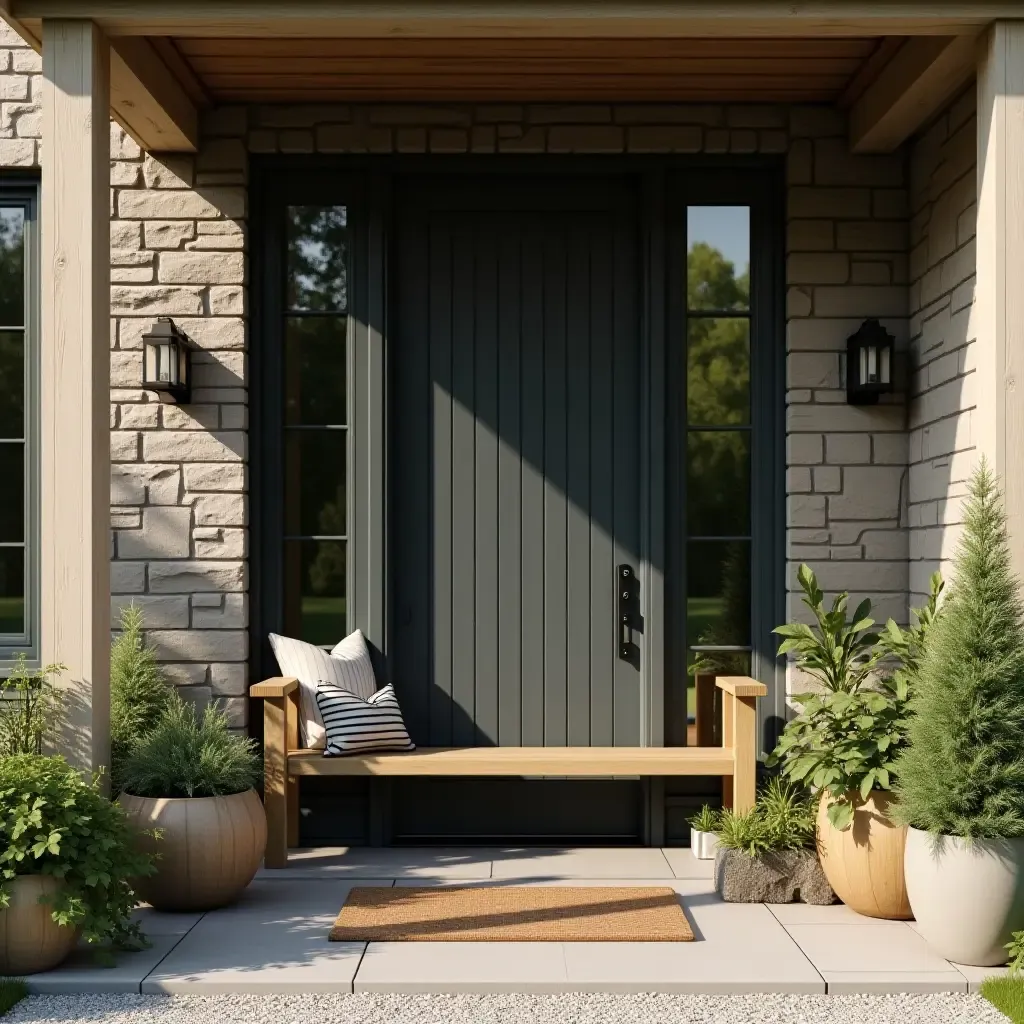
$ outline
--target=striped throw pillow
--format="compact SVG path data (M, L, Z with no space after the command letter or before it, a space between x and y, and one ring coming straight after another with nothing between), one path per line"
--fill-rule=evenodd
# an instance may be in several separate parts
M367 699L329 682L319 681L316 698L326 731L327 740L324 756L328 757L388 751L410 751L416 749L407 731L393 686L388 684Z
M320 680L335 684L364 698L369 698L376 691L376 682L368 649L362 632L358 629L341 641L329 652L309 643L271 633L269 639L282 675L297 678L299 682L300 724L304 746L313 749L323 749L325 742L325 732L317 705L316 688Z

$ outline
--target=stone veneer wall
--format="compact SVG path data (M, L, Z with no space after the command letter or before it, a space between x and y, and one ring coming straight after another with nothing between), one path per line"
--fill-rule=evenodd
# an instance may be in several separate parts
M218 699L238 726L245 722L248 648L247 539L246 187L249 153L411 152L788 154L787 300L787 475L789 556L814 565L825 588L877 596L879 613L905 620L908 588L907 441L904 406L853 409L845 404L842 369L846 338L866 316L880 317L904 347L907 339L907 183L904 156L851 157L846 150L844 119L832 108L721 105L417 106L221 108L206 112L202 150L195 156L148 157L115 125L111 125L112 365L111 399L113 606L135 601L145 609L151 636L170 675L197 700ZM39 59L8 32L0 36L0 166L39 166ZM194 404L185 408L160 403L139 389L142 333L158 315L171 315L199 344ZM801 611L794 595L790 613Z
M976 266L977 133L975 88L971 87L914 141L911 152L911 251L910 328L913 371L910 410L910 590L915 606L927 595L929 575L937 568L947 572L959 533L961 499L975 458L972 418L976 403L974 365L976 326L973 314Z

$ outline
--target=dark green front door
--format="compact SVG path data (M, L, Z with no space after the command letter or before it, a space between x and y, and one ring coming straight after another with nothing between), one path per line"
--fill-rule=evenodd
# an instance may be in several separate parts
M640 745L644 740L643 644L636 643L624 658L617 597L619 565L642 575L641 362L643 351L636 179L613 177L568 178L448 177L397 180L391 368L393 614L392 664L412 733L428 745Z

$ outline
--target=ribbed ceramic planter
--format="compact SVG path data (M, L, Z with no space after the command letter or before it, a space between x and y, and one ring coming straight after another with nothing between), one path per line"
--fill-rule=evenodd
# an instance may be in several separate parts
M715 860L718 844L718 839L716 833L703 831L691 828L690 834L691 838L691 853L697 860Z
M1024 839L967 841L957 837L937 836L912 828L908 832L905 859L906 887L919 932L939 955L956 963L975 966L994 966L1007 961L1006 945L1013 931L1024 929Z
M904 852L907 834L907 827L895 825L887 815L893 798L890 793L875 790L866 801L856 807L852 825L844 830L836 829L828 819L827 810L830 800L824 793L818 807L817 824L818 848L822 867L831 886L842 901L859 914L880 919L903 920L913 918L904 879Z
M156 856L157 874L137 881L135 887L140 899L163 911L194 911L215 909L233 902L252 880L263 858L267 835L266 818L262 803L255 791L251 790L230 796L185 799L144 798L122 793L118 799L136 830L160 830L161 838L140 836L140 847Z
M11 895L9 907L0 911L0 976L21 976L53 969L63 962L75 946L76 932L75 928L57 925L52 918L52 905L39 903L40 896L52 896L59 892L61 883L50 875L17 876L10 884Z

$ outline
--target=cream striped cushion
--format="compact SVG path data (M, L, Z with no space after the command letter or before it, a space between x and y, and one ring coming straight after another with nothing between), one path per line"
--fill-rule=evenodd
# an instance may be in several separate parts
M388 751L410 751L416 749L406 729L394 689L391 684L386 685L366 700L334 684L321 681L317 689L317 702L326 728L327 742L324 757Z
M358 629L337 644L329 653L312 644L271 633L269 639L282 676L296 677L299 681L300 725L304 747L323 750L327 739L316 698L317 684L322 680L339 686L363 698L369 698L376 691L376 682L367 646L362 631Z

